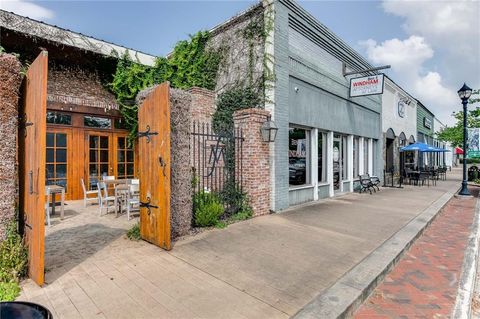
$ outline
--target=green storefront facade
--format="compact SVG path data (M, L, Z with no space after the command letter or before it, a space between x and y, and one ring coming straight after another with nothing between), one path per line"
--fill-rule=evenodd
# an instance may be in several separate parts
M433 145L434 135L434 114L425 107L421 102L417 100L417 142L423 142L428 144Z

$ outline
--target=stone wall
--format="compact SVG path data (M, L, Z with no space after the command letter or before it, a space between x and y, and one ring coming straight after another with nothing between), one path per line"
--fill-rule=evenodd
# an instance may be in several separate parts
M190 113L193 99L195 95L181 90L170 89L171 117L171 212L172 239L174 239L187 234L191 227L192 219L192 200L191 177L191 168L189 164L190 156L190 117L185 115Z
M4 239L6 226L15 216L15 212L18 193L18 183L17 140L18 108L19 90L21 83L21 65L15 56L6 54L0 54L0 147L1 151L0 156L0 241Z
M263 142L260 128L270 115L268 111L262 109L252 108L236 111L234 114L234 122L236 127L240 127L243 131L244 138L242 152L242 173L243 189L248 195L250 204L256 217L270 213L270 191L271 187L270 174L269 143Z
M118 108L116 101L115 96L103 86L98 74L85 70L77 69L49 69L47 86L48 102L60 102L104 108L104 107L116 109Z
M220 95L225 90L239 86L247 86L260 87L263 80L264 60L264 48L265 46L263 37L254 37L253 41L248 40L245 35L245 31L248 26L252 24L263 25L264 13L264 9L261 4L257 4L245 12L236 16L219 26L213 29L211 35L207 48L220 49L224 49L225 59L221 65L217 77L217 82L215 92ZM250 80L249 73L253 74Z

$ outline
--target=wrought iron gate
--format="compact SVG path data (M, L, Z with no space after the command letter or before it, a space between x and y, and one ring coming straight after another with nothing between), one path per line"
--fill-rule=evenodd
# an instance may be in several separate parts
M204 123L194 122L192 126L191 133L190 149L191 157L191 165L193 172L193 177L192 186L195 193L200 192L213 192L218 194L222 194L228 185L239 188L240 192L242 189L242 151L244 138L243 133L241 128L235 128L227 133L217 134L209 123Z

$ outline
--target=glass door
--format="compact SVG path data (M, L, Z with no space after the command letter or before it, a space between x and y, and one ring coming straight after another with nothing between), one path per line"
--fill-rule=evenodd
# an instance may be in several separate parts
M130 179L135 177L134 151L132 147L128 144L127 134L122 134L116 133L115 136L116 143L115 148L116 146L115 169L116 167L115 176L119 179Z
M333 175L334 191L340 191L340 186L343 178L342 174L343 170L342 164L343 166L342 160L343 156L342 155L343 148L342 147L342 141L341 136L337 135L334 135L333 146Z
M71 134L69 130L57 130L53 131L48 131L46 135L46 168L45 185L58 185L64 187L67 199L69 198L70 193L69 189L71 177L69 173L70 168L69 163L70 163L68 153L69 142Z
M112 149L111 134L105 133L90 132L85 134L87 134L88 164L87 168L88 172L88 189L92 190L97 189L97 183L102 180L103 175L104 176L114 175L112 156L111 157Z

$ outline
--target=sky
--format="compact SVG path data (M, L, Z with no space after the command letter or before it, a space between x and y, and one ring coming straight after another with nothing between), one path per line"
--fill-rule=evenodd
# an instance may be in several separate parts
M474 89L480 88L480 0L438 0L432 1L418 0L338 1L298 1L310 13L376 66L389 64L393 67L385 72L391 78L430 109L445 124L450 125L454 123L451 113L462 108L456 92L465 82ZM46 1L0 0L0 8L88 35L154 55L164 55L171 51L176 42L200 30L207 30L253 5L256 1L93 1Z

